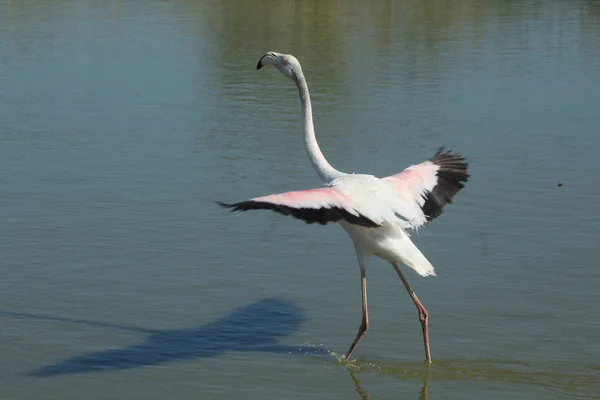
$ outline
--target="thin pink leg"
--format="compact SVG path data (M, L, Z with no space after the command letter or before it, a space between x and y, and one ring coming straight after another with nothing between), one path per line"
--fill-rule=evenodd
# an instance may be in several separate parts
M367 295L366 288L366 268L361 264L361 282L362 304L362 322L359 328L357 335L345 356L347 360L353 352L358 343L362 338L368 329L369 325L368 316Z
M419 319L422 327L425 350L425 354L427 362L431 365L431 358L429 341L428 332L428 313L427 311L416 295L413 289L412 289L396 263L391 263L402 281L413 301L419 313Z

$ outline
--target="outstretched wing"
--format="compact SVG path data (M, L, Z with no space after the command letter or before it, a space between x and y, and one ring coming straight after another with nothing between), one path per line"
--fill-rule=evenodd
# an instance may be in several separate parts
M282 193L259 197L233 204L218 202L221 206L229 208L233 211L243 211L261 209L272 210L284 215L291 215L308 223L324 223L346 221L352 224L368 227L378 227L388 222L396 221L399 216L407 221L406 227L416 228L441 215L445 204L450 203L455 194L463 187L469 176L465 159L460 155L440 149L434 156L421 164L410 166L400 173L381 179L368 175L347 175L332 182L330 187Z
M454 196L463 188L469 177L467 170L468 166L464 157L459 154L441 148L438 152L428 160L417 165L410 166L401 172L383 179L405 200L412 204L408 215L404 215L414 228L431 221L441 215L446 204L451 202Z
M233 204L218 202L221 206L229 208L233 211L242 211L262 209L272 210L284 215L291 215L308 223L315 223L326 224L330 222L337 222L344 220L350 223L367 227L376 227L380 225L359 211L359 205L350 197L335 187L313 189L288 192L259 197Z

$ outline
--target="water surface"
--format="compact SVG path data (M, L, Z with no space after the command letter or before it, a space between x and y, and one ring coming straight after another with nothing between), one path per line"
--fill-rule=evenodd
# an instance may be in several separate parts
M595 1L468 1L455 4L433 0L364 2L273 1L0 1L0 347L0 395L4 398L238 398L503 399L599 398L600 346L598 239L600 231L598 156L600 149L600 5ZM358 360L349 365L339 362L361 323L359 274L350 241L338 226L312 226L268 212L230 214L216 207L214 200L237 201L259 195L320 185L302 147L299 105L294 84L272 69L255 71L256 62L268 49L295 54L302 63L312 93L317 135L326 156L341 171L388 175L427 158L442 145L461 151L470 161L472 178L444 215L413 238L436 267L437 278L407 277L430 312L433 368L425 368L417 313L390 265L374 259L367 270L371 329L354 354Z

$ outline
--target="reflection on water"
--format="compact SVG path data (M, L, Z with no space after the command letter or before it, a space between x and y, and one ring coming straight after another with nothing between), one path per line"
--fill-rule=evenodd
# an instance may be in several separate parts
M360 382L359 376L366 373L389 376L397 380L422 381L422 387L417 398L421 400L426 399L429 387L434 386L436 382L485 380L505 383L509 385L521 385L534 387L565 396L573 396L585 398L600 398L599 390L600 386L597 382L597 376L598 366L584 366L566 363L554 363L550 364L536 363L524 363L519 361L480 359L470 360L439 360L434 362L430 368L424 363L397 363L363 360L355 360L351 363L340 361L339 364L347 369L354 383L355 389L362 399L370 399L368 392Z
M347 369L353 381L356 392L362 400L370 400L369 396L365 390L361 385L360 381L357 376L355 368L352 366L348 366ZM418 400L427 400L428 387L430 375L430 368L427 368L423 381L423 385L419 393Z

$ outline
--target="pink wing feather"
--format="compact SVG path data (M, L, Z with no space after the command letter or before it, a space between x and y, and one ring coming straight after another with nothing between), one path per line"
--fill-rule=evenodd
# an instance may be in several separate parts
M287 192L259 197L233 204L217 203L225 207L230 208L234 211L242 211L260 209L268 209L286 215L290 215L303 220L307 223L318 223L323 224L345 220L353 224L369 227L376 227L380 225L358 212L356 203L351 198L334 187L322 188Z
M425 162L411 166L397 174L384 178L399 194L405 198L412 199L417 202L428 222L441 215L445 204L450 203L453 197L463 188L469 177L467 170L468 165L462 155L441 149L435 155Z

